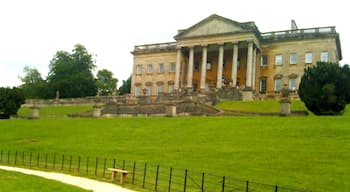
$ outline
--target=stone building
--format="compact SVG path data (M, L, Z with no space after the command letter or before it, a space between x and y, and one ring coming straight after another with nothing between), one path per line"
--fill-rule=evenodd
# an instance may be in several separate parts
M186 93L201 94L225 90L239 90L243 100L251 100L258 97L273 97L279 93L284 84L288 84L290 90L297 91L298 86L305 67L316 65L316 61L339 62L342 58L339 36L334 27L324 27L301 29L292 21L291 30L267 32L261 33L254 22L237 22L214 14L194 25L184 30L179 30L173 42L135 46L132 52L134 58L131 94L135 96L147 95L156 96L160 93L180 93L186 91Z

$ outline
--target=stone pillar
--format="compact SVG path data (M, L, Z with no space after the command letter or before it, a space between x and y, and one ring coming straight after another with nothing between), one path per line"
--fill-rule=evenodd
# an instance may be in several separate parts
M175 117L176 115L176 105L174 104L169 104L171 105L167 105L166 108L166 116L169 117Z
M246 87L247 89L252 88L252 73L253 57L253 42L249 42L248 45L247 63L246 78Z
M34 104L34 105L30 107L30 118L33 119L38 119L40 116L40 107L39 107Z
M218 61L217 78L217 89L221 89L222 87L222 81L223 67L223 63L224 49L223 44L220 44L219 47L219 54Z
M238 43L234 42L233 45L233 51L232 68L231 75L232 83L232 87L236 87L237 83L237 71L238 55Z
M176 63L175 70L175 75L174 90L178 91L179 89L179 82L180 76L181 60L181 48L178 48L177 51Z
M252 67L253 65L252 70L252 89L255 90L255 86L256 80L255 75L256 77L256 69L257 65L256 67L257 52L257 48L254 48L253 53L253 63Z
M290 91L287 84L285 84L283 88L281 90L280 108L280 115L283 116L289 116L291 113L291 109L290 104L291 106L291 101L289 97Z
M101 117L101 112L103 105L104 104L96 103L93 107L93 117Z
M192 89L192 85L193 71L194 55L194 47L192 46L191 48L190 46L189 59L188 71L187 76L187 87L188 89Z
M207 47L205 44L202 49L202 58L201 73L200 84L200 88L201 92L205 92L206 75L206 71L207 59Z

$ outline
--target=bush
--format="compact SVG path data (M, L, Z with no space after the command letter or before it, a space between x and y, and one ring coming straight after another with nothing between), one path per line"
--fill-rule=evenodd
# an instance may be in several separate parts
M301 99L305 104L306 107L316 115L335 115L342 114L345 108L346 104L350 101L348 88L350 79L349 75L349 71L347 66L341 68L338 64L332 63L322 62L318 62L316 66L306 68L304 71L305 72L301 79L298 92Z
M24 96L21 90L17 88L5 88L1 87L0 90L0 119L7 119L12 115L16 115L18 110L24 102L25 101Z

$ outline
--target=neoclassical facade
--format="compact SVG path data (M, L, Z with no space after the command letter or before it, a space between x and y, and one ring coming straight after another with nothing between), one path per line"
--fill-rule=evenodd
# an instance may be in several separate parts
M213 92L231 88L241 90L246 100L251 100L257 96L262 97L273 96L279 92L283 85L288 85L291 90L297 91L298 86L305 67L316 65L316 61L339 62L342 58L339 36L334 27L326 27L298 29L293 20L290 30L261 33L254 22L248 22L240 23L214 14L185 30L179 30L175 38L176 42L142 45L135 46L132 52L134 58L131 94L135 96L147 95L156 96L160 93L169 93L186 91L197 93Z

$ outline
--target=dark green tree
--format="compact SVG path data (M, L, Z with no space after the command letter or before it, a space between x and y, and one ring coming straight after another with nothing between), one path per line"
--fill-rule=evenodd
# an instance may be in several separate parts
M18 110L24 102L25 100L24 96L21 90L21 89L14 87L12 89L7 87L8 88L0 87L0 119L7 119L12 115L17 115L17 112Z
M30 99L47 98L51 97L48 94L48 86L46 80L44 80L41 76L40 72L35 68L31 68L27 66L25 66L23 72L24 70L24 76L19 78L22 80L22 84L20 87L23 91L25 98Z
M308 109L317 115L336 115L341 114L344 110L346 105L349 101L349 92L345 89L348 89L349 84L345 83L349 81L349 77L347 77L347 71L346 67L342 67L337 64L333 63L321 62L317 62L317 66L309 67L304 70L304 74L301 79L298 92L301 99L305 104Z
M50 88L50 92L53 93L59 92L60 97L65 98L72 98L90 96L96 95L97 91L97 88L94 77L92 72L95 68L95 67L92 55L88 53L87 49L83 45L77 44L71 53L63 51L58 51L53 58L50 63L49 68L48 83Z
M127 80L123 80L121 87L119 87L119 95L129 94L131 90L131 75Z
M118 79L114 78L113 77L113 73L110 71L106 69L98 70L96 82L98 90L99 95L106 96L110 96L116 94L117 88Z

